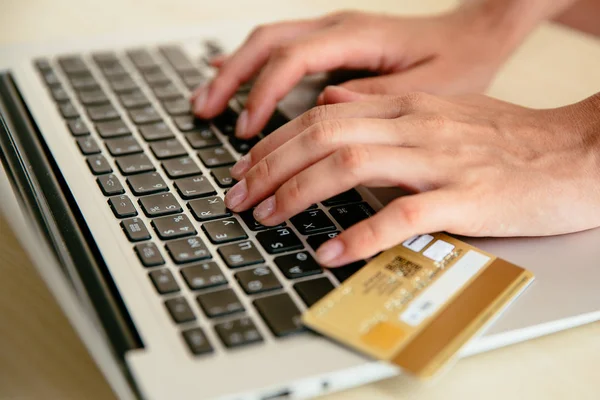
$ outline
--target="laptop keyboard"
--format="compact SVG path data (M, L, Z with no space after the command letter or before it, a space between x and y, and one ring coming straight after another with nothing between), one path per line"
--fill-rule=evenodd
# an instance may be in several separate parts
M241 140L233 136L238 115L234 102L224 113L211 121L199 120L192 115L188 98L191 89L206 81L207 64L193 62L179 46L170 45L156 48L139 48L124 51L62 56L55 59L38 59L35 64L83 157L115 217L115 225L119 223L142 267L148 269L148 281L164 299L165 311L180 328L182 338L193 355L212 353L216 347L208 336L219 339L223 349L245 346L265 340L255 319L260 318L275 339L304 331L299 319L302 307L309 307L364 265L362 261L326 272L317 264L310 251L355 223L375 213L354 189L317 204L277 227L263 226L254 219L251 210L235 215L223 203L224 194L235 182L230 175L230 168L241 155L247 153L259 139ZM277 111L261 134L268 135L288 120ZM248 304L257 311L249 314ZM214 46L207 50L214 53Z

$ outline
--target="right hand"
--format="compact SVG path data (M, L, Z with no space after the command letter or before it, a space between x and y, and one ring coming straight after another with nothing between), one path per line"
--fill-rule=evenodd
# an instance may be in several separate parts
M242 46L232 54L217 61L218 73L210 85L197 89L192 98L195 114L202 118L211 118L221 113L240 85L258 75L246 103L246 110L240 115L236 132L237 137L249 138L255 135L263 128L278 103L305 75L337 69L367 69L382 75L347 82L341 86L359 93L400 94L411 91L422 91L438 94L461 94L485 89L500 66L524 36L524 29L517 29L514 23L505 23L506 13L483 3L465 5L450 13L424 17L402 17L354 12L340 12L316 19L284 22L261 26L255 29Z

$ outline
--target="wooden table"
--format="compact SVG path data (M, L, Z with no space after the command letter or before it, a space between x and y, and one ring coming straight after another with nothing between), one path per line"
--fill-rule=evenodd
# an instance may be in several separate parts
M114 395L21 248L4 219L0 217L0 399L113 399ZM600 391L597 381L600 362L600 322L462 360L448 373L432 384L418 384L405 377L390 379L345 392L326 396L327 400L342 399L413 399L417 400L466 398L505 399L599 399ZM90 35L165 27L194 24L209 18L261 17L266 9L270 15L293 15L294 8L316 12L325 12L342 8L358 8L374 11L395 11L405 13L424 13L449 7L457 2L450 0L361 0L307 0L294 2L265 0L242 1L160 0L105 0L96 2L76 0L3 0L0 16L0 43L14 43L35 40L57 40L75 35ZM490 90L491 95L530 106L549 107L572 102L600 89L600 44L592 39L560 28L546 25L534 33L502 71Z

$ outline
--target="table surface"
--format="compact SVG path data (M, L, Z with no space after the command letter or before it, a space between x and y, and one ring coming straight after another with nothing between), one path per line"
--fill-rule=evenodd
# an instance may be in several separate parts
M28 259L5 220L0 216L0 378L0 399L113 399L114 395ZM393 378L344 392L325 396L327 400L342 399L392 399L397 398L421 400L457 398L516 399L524 398L565 399L597 399L600 391L596 382L600 363L600 322L461 360L454 368L433 383L421 384L406 377ZM196 24L209 18L248 17L264 18L264 10L269 10L269 15L294 15L292 10L299 9L314 13L346 8L403 13L420 13L440 10L456 4L451 0L369 0L309 0L290 2L268 0L207 2L199 0L106 0L99 2L78 0L4 0L0 17L0 44L44 40L59 40L63 38L119 32L126 34L135 30ZM529 106L550 107L576 101L600 88L600 41L555 26L545 25L533 34L503 69L490 89L490 95Z

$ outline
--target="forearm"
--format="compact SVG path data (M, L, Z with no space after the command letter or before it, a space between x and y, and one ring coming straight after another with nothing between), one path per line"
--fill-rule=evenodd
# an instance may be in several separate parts
M600 36L600 24L598 21L600 14L600 0L578 0L554 18L555 21L585 32L598 36Z

